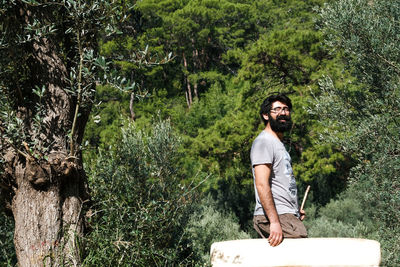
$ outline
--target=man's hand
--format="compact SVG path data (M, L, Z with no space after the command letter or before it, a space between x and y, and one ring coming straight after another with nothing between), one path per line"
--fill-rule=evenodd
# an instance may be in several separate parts
M279 221L279 217L276 210L275 205L272 194L269 180L270 180L272 165L270 164L262 164L254 166L255 182L256 187L260 200L262 206L265 211L268 218L270 222L270 234L268 238L268 241L272 247L279 245L283 239L282 229Z
M268 238L268 241L270 245L274 247L278 245L282 242L283 238L282 230L281 226L279 222L275 223L271 223L270 226L270 234Z
M302 222L305 218L306 217L305 212L302 208L300 211L300 219Z

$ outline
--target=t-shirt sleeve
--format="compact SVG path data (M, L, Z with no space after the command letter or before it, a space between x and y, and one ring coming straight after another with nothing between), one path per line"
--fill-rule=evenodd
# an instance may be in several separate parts
M256 139L253 144L250 155L251 159L252 166L263 164L272 164L273 154L273 144L266 139Z

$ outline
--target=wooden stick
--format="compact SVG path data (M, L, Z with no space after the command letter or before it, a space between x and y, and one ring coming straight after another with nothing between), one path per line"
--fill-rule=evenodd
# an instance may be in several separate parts
M308 185L306 191L301 205L300 210L303 210L307 196L310 189L310 185Z

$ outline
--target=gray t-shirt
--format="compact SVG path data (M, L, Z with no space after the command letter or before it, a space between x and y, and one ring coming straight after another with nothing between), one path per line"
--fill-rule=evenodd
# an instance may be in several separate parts
M281 141L277 138L263 130L254 141L252 146L250 155L251 159L254 184L256 201L254 215L266 215L261 204L255 184L254 166L262 164L272 164L272 168L270 180L271 189L276 208L278 215L288 213L294 214L299 218L299 212L297 194L297 188L291 165L291 159L289 154Z

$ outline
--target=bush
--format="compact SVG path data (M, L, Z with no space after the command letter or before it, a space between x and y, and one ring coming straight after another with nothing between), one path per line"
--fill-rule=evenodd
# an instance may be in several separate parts
M210 248L212 243L228 240L245 239L251 238L249 234L240 230L239 220L233 213L219 210L216 202L209 196L202 201L200 205L197 205L196 209L190 216L185 231L186 238L192 243L193 252L197 260L196 266L205 265L209 264L210 258Z
M365 226L362 222L358 221L352 224L348 224L341 221L336 221L338 220L331 219L324 217L320 217L312 222L312 226L308 229L308 233L309 237L338 237L361 238L365 238L370 232L367 226ZM378 236L372 235L376 238ZM310 223L307 224L310 225Z
M378 201L366 201L366 198L359 197L358 194L368 195L368 191L360 188L362 183L357 184L353 184L345 193L342 198L331 202L319 210L319 215L314 218L310 218L305 221L308 231L309 237L336 237L363 238L375 240L381 243L382 259L382 266L399 266L400 262L400 251L399 228L394 223L390 226L385 226L385 217L381 215L386 212L373 206ZM396 213L392 213L391 219L396 218ZM370 195L374 195L372 188L370 186ZM368 209L366 206L370 206ZM382 216L380 219L378 216Z
M380 241L382 253L382 266L400 266L400 241L398 237L400 230L398 223L400 218L399 195L399 180L398 163L396 158L389 158L381 154L382 160L361 164L353 169L350 177L352 182L346 191L342 194L338 200L332 201L318 211L318 215L306 221L308 232L310 237L341 237L364 238Z
M187 212L193 201L193 195L187 186L180 183L182 178L177 175L177 170L179 138L174 134L168 121L156 123L148 134L138 130L132 123L122 129L122 142L110 151L100 150L97 159L88 167L93 199L95 204L89 212L89 224L92 229L87 237L85 250L87 255L84 264L90 266L166 266L189 264L191 252L190 245L184 243L182 236Z
M322 209L320 211L320 215L325 218L341 222L347 224L351 224L363 219L364 215L365 215L360 204L358 200L347 198L337 200L333 200L329 203Z
M319 209L317 213L313 217L306 216L309 218L305 222L308 229L308 233L310 237L343 237L360 238L370 236L370 238L377 238L376 234L369 235L376 231L370 221L370 219L364 212L363 207L358 199L354 198L354 195L344 192L337 200L333 200L325 206Z

